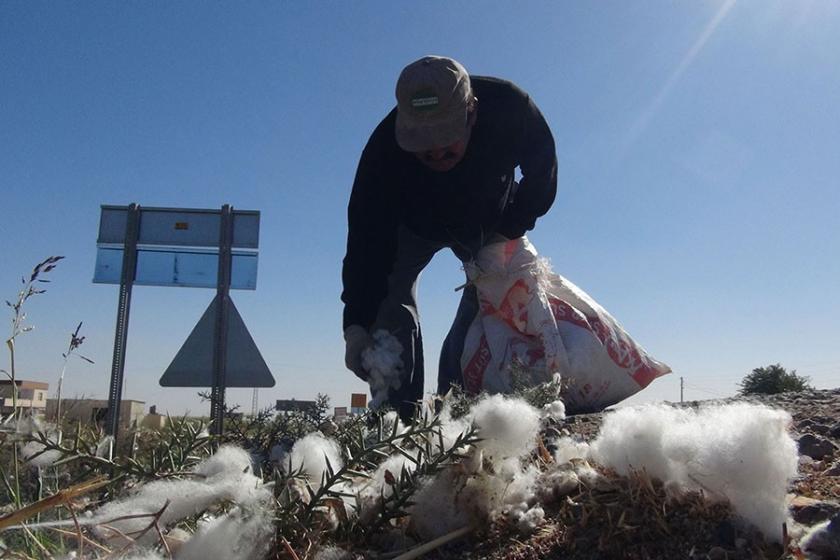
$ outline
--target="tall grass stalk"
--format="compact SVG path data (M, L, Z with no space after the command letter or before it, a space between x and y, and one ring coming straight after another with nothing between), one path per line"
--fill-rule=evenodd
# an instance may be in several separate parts
M19 335L31 331L34 327L25 325L26 316L24 305L30 297L44 292L47 290L35 287L40 283L49 283L41 276L54 269L63 256L51 256L35 266L28 279L25 277L21 277L22 288L19 292L15 304L6 301L7 306L13 310L11 335L6 341L10 356L10 371L4 371L10 379L12 398L12 416L13 424L17 425L20 418L20 412L17 405L17 396L15 350L15 341ZM16 507L21 508L19 460L17 445L13 445L13 463L15 483L13 497Z

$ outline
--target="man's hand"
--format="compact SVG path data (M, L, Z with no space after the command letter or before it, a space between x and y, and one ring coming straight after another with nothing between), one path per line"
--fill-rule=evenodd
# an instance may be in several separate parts
M373 344L373 339L366 329L359 325L350 325L344 331L344 337L346 345L345 360L346 367L354 373L358 377L364 381L368 381L369 375L362 366L362 352Z

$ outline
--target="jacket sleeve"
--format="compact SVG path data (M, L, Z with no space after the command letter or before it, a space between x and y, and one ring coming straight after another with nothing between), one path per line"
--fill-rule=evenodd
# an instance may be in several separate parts
M530 98L526 96L525 105L519 125L515 146L522 175L519 185L506 210L497 233L511 239L520 237L534 227L536 219L546 213L555 199L557 178L557 161L553 136L542 114Z
M348 227L347 250L342 269L343 291L341 297L344 304L343 328L353 324L369 329L374 322L380 304L387 293L387 282L396 252L398 216L393 186L386 183L384 169L385 162L375 132L362 154L356 174L348 207Z

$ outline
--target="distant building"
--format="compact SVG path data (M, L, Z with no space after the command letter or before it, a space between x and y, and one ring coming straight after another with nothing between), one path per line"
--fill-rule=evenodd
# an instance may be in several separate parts
M99 424L105 424L108 413L108 399L61 399L61 414L64 420L73 422L80 421L84 423ZM145 416L145 402L134 400L122 400L120 406L120 415L119 424L122 430L136 426L141 426ZM52 418L56 413L58 399L47 399L46 412L48 418Z
M314 413L317 409L317 405L316 401L289 399L287 400L276 400L275 410L282 412L303 412Z
M23 380L16 379L14 383L17 409L40 414L45 411L47 403L47 393L49 388L49 384L44 382ZM5 414L11 414L14 410L13 388L11 380L4 379L0 381L0 413Z
M351 413L354 415L360 415L364 414L367 410L367 394L363 393L352 393L351 396Z
M149 407L149 413L144 416L141 423L141 427L157 430L159 430L165 427L169 416L157 413L156 404Z

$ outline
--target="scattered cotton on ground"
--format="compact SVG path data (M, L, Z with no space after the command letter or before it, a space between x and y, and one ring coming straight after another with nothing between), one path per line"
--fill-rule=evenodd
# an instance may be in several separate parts
M590 452L590 447L588 443L581 441L577 441L569 437L563 437L553 441L554 448L553 457L556 462L561 464L569 461L575 458L588 459Z
M521 457L533 450L541 425L540 413L523 399L506 397L502 395L493 395L481 399L471 411L472 420L478 431L478 436L483 440L475 444L484 451L485 458L495 462L511 457Z
M193 477L181 480L167 480L155 481L133 489L129 496L123 499L107 503L96 511L91 519L91 523L109 525L128 535L144 529L152 522L151 515L159 512L169 500L169 503L159 518L160 525L165 528L187 517L201 513L217 503L229 501L239 504L255 504L267 502L271 495L270 490L263 486L262 481L251 473L249 454L243 450L232 446L222 446L215 454L196 466ZM118 534L99 525L95 531L104 538L123 540ZM155 531L148 531L139 542L148 544L159 539ZM146 514L148 517L125 519L117 518Z
M226 514L202 525L193 537L186 542L180 549L177 556L178 560L224 560L236 558L263 558L267 553L272 540L274 530L272 512L269 507L254 507L249 513L239 508L235 508Z
M337 470L343 466L339 445L333 440L327 438L318 432L313 432L297 441L292 448L290 456L293 470L301 468L309 477L310 484L314 488L319 488L327 468L327 458L333 470Z
M779 541L782 537L782 524L787 517L786 494L788 483L797 473L797 447L787 431L791 418L787 412L753 404L739 403L723 406L708 406L698 410L680 409L665 405L652 405L634 408L623 408L605 416L599 435L591 445L592 456L600 463L626 475L631 469L644 470L668 484L688 490L702 489L710 495L728 498L737 513L757 527L770 539Z
M372 336L374 341L373 345L362 352L362 366L368 372L372 398L369 406L373 409L377 409L388 400L389 391L398 389L401 385L401 376L404 365L401 357L403 349L399 341L386 330L377 330Z
M564 420L566 416L565 409L565 403L559 399L543 406L543 414L547 417L552 419L557 422Z
M538 506L535 492L540 471L533 465L523 466L523 458L534 449L541 424L541 413L522 399L493 395L481 399L464 418L454 421L445 407L442 414L443 426L450 446L458 435L469 429L470 421L476 427L481 440L466 452L466 457L462 463L446 470L436 477L426 477L414 498L415 505L411 509L412 521L417 532L425 538L433 538L469 524L484 523L505 515L523 532L532 532L544 520L544 511ZM483 469L484 460L493 466L487 470Z
M63 457L59 450L51 450L45 451L46 446L38 441L29 441L19 447L21 458L31 467L45 467L51 465ZM61 432L51 425L46 425L36 417L29 416L18 420L16 424L16 432L19 437L38 437L38 434L43 434L50 443L61 443Z
M36 467L44 467L52 465L62 457L62 453L57 450L49 450L45 451L46 446L38 441L29 441L20 448L21 457L29 466ZM48 436L49 440L54 442L54 437Z

